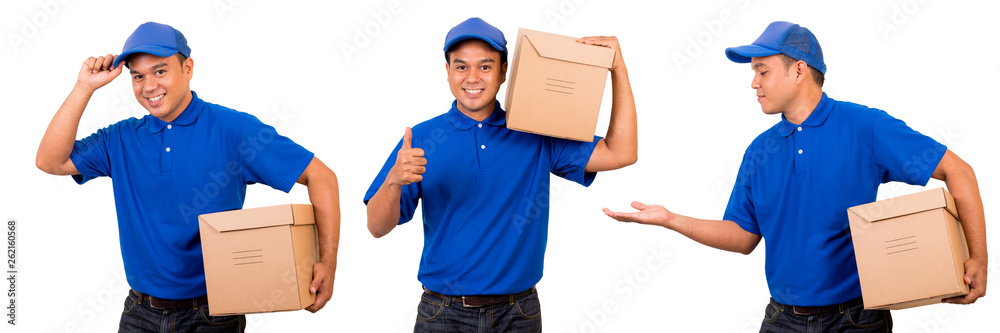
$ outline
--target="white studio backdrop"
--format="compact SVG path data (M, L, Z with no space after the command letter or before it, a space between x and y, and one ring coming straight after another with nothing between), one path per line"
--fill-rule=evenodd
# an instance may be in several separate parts
M33 166L35 150L50 119L71 89L82 61L88 56L119 53L126 37L143 21L172 24L186 35L196 64L192 87L203 99L253 114L315 153L340 176L342 235L334 298L317 315L302 311L248 316L249 332L272 332L313 329L336 332L411 332L421 288L416 276L422 241L420 222L404 225L380 240L368 234L362 196L405 128L446 111L453 99L446 85L442 44L449 28L474 15L496 25L511 39L520 27L574 36L618 35L629 70L639 116L640 159L625 170L601 173L589 189L560 180L553 182L549 239L544 278L539 285L546 332L756 332L768 297L763 268L764 243L749 257L707 248L668 230L613 221L601 213L602 206L625 211L632 200L663 204L677 213L706 218L721 218L745 147L758 134L780 119L762 114L749 86L753 75L748 65L727 61L723 48L751 43L772 20L787 20L806 26L819 37L829 69L824 90L833 98L881 108L948 146L976 169L988 219L998 199L997 131L990 129L998 110L992 100L1000 89L996 17L1000 4L989 1L892 0L886 1L656 1L565 0L482 2L387 0L349 2L177 1L166 2L39 0L0 4L3 73L0 80L2 172L0 216L18 219L17 326L2 324L2 332L106 332L115 330L126 293L110 180L100 179L79 187L70 178L46 175ZM973 306L936 305L894 312L895 332L983 332L1000 328L999 306L992 292ZM147 114L134 99L126 74L96 92L82 119L78 138L121 119ZM309 202L305 188L299 185L288 195L257 184L250 187L245 207ZM892 184L881 187L879 199L917 191L921 188ZM608 87L597 132L604 135L610 111ZM998 249L997 228L988 222L991 249ZM1000 262L993 261L990 274L1000 277Z

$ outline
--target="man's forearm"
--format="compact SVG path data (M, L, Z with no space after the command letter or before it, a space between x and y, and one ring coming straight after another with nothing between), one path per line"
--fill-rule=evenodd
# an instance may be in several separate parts
M77 173L75 169L67 166L76 137L77 132L82 115L95 90L76 85L53 117L39 145L36 155L36 165L40 170L52 174L64 175Z
M674 214L671 218L668 224L664 226L704 245L723 250L745 254L751 253L759 243L761 236L753 234L742 229L739 225L732 221L720 220L706 220L693 218L681 215Z
M986 239L985 214L976 176L972 167L950 150L947 150L932 174L933 178L944 181L948 190L956 201L959 217L962 224L968 245L971 258L981 261L985 266L988 262Z
M310 200L313 206L316 221L319 244L320 255L319 260L332 267L336 267L339 246L340 228L339 185L336 176L331 170L329 176L324 179L320 182L311 183L308 187Z
M401 186L390 184L384 182L377 192L367 203L367 222L369 230L375 238L379 238L389 233L398 223L400 216L400 208Z
M971 258L979 260L986 264L988 263L988 258L986 238L985 215L982 200L979 191L977 179L972 168L968 168L956 174L949 174L945 181L947 188L955 199L959 215L967 241Z

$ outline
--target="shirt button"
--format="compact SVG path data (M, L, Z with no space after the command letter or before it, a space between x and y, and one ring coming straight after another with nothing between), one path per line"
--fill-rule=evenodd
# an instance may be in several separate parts
M482 126L482 123L479 123L478 126L480 128L482 128L483 124Z
M167 151L165 152L170 152L171 148L169 147L168 146L165 150Z
M167 129L172 129L172 125L168 124L167 127Z
M802 131L802 127L798 127L797 129L798 131Z
M803 152L803 151L801 148L799 151L798 149L798 154L802 154Z
M481 149L485 149L485 145L481 145Z

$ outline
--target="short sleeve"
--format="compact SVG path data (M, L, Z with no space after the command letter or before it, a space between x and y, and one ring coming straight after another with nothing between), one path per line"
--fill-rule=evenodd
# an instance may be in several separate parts
M875 114L872 135L874 161L879 175L883 183L893 181L899 181L914 185L926 185L940 161L948 148L933 139L910 128L902 121L891 116L884 111L878 110Z
M585 168L595 150L597 143L603 138L595 135L593 141L587 142L555 138L547 138L550 149L552 165L551 172L558 176L585 186L589 186L594 180L596 176L596 172L586 172Z
M314 157L312 153L288 138L277 133L273 127L265 124L255 117L247 114L244 119L240 135L239 148L239 154L242 165L242 175L247 183L261 183L284 192L289 192Z
M397 224L402 224L410 221L414 216L421 194L420 183L416 182L402 187L400 199L400 218ZM363 202L367 205L370 200L377 192L384 182L389 172L395 163L398 152L401 149L402 141L401 139L394 148L376 177L370 185L364 197ZM420 140L413 140L417 144Z
M753 164L750 158L753 145L746 151L740 166L737 176L723 219L733 221L746 231L755 234L760 235L761 233L756 216L755 208L752 199L751 177Z
M98 130L98 131L83 139L75 141L70 157L71 160L80 174L71 176L79 184L83 184L92 179L104 176L111 177L110 156L109 158L108 145L109 135L114 132L114 125Z

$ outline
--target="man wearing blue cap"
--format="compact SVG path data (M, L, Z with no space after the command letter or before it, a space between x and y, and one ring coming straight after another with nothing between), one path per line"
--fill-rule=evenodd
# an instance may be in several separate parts
M949 303L969 304L986 292L987 259L984 211L973 169L944 146L880 110L829 98L822 90L826 67L818 40L808 29L788 22L773 22L753 44L726 49L727 57L736 63L750 63L755 75L751 85L765 114L782 114L782 120L756 138L746 150L723 220L702 220L671 213L660 205L631 204L641 212L623 213L605 210L606 214L618 220L664 226L708 246L748 254L755 249L762 238L766 239L766 276L772 298L766 310L761 332L811 332L818 329L824 332L891 332L892 322L889 311L863 310L860 285L846 210L850 207L875 201L878 185L892 180L923 186L932 178L945 181L957 204L969 246L970 258L965 264L965 282L972 286L969 296L946 299Z
M506 41L501 31L478 18L471 18L454 27L447 35L444 47L449 86L455 99L448 112L407 129L364 197L368 211L368 228L375 237L384 236L396 226L411 220L419 200L423 201L424 246L418 276L425 289L419 307L414 332L537 332L541 330L541 314L535 284L540 280L547 234L550 172L586 186L593 181L596 172L620 168L634 163L637 158L636 112L626 69L616 37L586 37L578 42L612 48L618 52L612 69L613 105L607 138L594 137L592 142L570 141L510 130L505 127L505 113L496 98L508 68Z
M242 208L247 184L260 182L288 193L296 182L306 185L314 208L319 237L320 261L314 265L310 291L316 294L316 302L306 309L315 313L331 298L339 236L339 202L336 175L310 152L251 115L202 101L189 87L194 64L185 38L178 30L166 25L149 22L139 26L128 39L120 56L89 57L83 64L75 86L52 120L40 144L36 158L38 168L50 174L71 176L79 184L101 176L111 177L115 199L122 255L128 282L132 289L126 299L120 323L122 332L156 331L242 332L245 327L245 316L209 316L204 271L198 225L198 215ZM129 68L135 97L150 114L140 119L132 118L121 121L80 140L74 140L80 119L89 100L96 90L110 82L122 72L122 64Z

